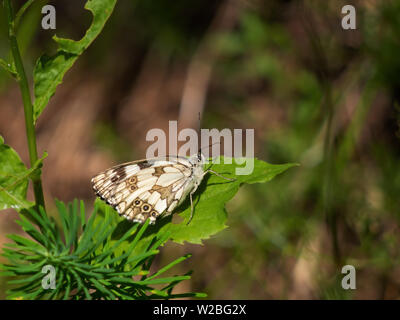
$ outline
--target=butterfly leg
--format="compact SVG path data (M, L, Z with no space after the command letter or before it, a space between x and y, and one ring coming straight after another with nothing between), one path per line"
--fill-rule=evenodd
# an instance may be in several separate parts
M197 189L199 185L197 183L191 192L190 191L190 194L189 194L191 206L191 212L189 220L187 224L188 225L191 221L193 217L194 208L193 203L193 195Z
M206 170L203 175L203 176L205 175L209 172L214 174L217 175L217 176L229 181L234 181L237 179L229 178L225 177L218 173L210 169Z
M191 208L191 212L188 223L187 224L188 226L191 221L193 217L193 200L192 198L193 192L190 192L190 198Z

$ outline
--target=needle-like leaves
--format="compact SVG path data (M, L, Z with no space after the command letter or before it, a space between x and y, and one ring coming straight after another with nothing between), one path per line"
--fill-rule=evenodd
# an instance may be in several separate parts
M42 208L37 212L29 208L30 217L36 221L37 226L21 214L18 222L32 239L27 238L17 235L7 235L14 243L7 244L2 255L8 259L8 263L0 265L3 275L14 278L9 282L13 287L9 292L9 298L38 299L145 299L158 297L166 299L170 299L174 297L170 289L183 280L191 279L189 275L159 278L160 275L181 261L185 260L188 256L177 259L147 278L152 259L159 252L157 248L168 240L164 236L158 239L156 233L150 244L145 237L146 245L140 244L148 227L148 223L139 227L135 224L117 241L112 241L111 236L117 227L117 220L112 217L113 212L106 210L105 217L97 218L98 209L96 205L90 219L86 221L82 202L79 209L78 200L66 206L62 201L56 203L60 219L60 228L55 222ZM55 271L55 289L42 284L50 274L42 271L45 266L52 266ZM151 286L161 284L166 284L167 289L163 290ZM121 252L119 245L132 238ZM203 295L194 293L189 293L183 296L194 297ZM142 277L142 280L133 280L134 276Z

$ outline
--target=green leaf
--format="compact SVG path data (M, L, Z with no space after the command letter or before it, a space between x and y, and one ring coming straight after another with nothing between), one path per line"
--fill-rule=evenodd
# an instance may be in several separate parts
M34 92L35 96L34 109L34 121L36 122L41 113L47 105L50 99L54 94L57 86L61 83L65 74L72 66L76 60L87 48L94 40L98 36L112 12L117 0L89 0L84 7L93 13L93 19L91 25L82 39L78 41L55 37L52 38L58 43L59 47L56 54L52 56L43 55L39 59L36 64L34 72Z
M61 50L70 53L79 55L88 47L101 31L112 12L116 3L116 0L90 0L85 4L85 9L91 11L93 15L93 20L91 25L82 39L78 41L76 41L69 39L59 38L56 36L54 36L54 40L59 44Z
M175 260L159 270L151 276L146 279L150 280L158 276L171 268L175 265L185 260L190 257L191 257L191 254L187 254Z
M16 151L4 143L4 139L0 135L0 210L8 208L14 208L18 211L22 209L31 207L33 203L26 200L27 189L30 177L34 175L40 174L40 169L43 160L47 155L46 153L42 158L38 160L32 168L28 169L21 160Z
M5 61L6 60L0 59L0 67L1 67L8 72L11 76L16 77L17 77L17 73L16 73L14 64L10 64Z
M216 172L228 178L235 178L235 181L228 181L211 173L208 174L193 197L194 209L193 218L189 225L187 225L191 211L189 198L180 207L182 211L179 215L184 218L184 221L178 224L172 223L165 224L161 229L167 228L171 233L171 239L176 242L181 244L185 241L197 244L201 244L203 239L207 239L211 236L226 228L227 213L225 209L225 205L238 191L240 186L245 183L248 184L268 182L277 175L296 165L291 163L276 165L267 163L258 159L254 159L254 169L252 173L248 175L235 175L236 169L241 167L234 162L231 164L224 164L222 156L219 164L212 165L211 169Z

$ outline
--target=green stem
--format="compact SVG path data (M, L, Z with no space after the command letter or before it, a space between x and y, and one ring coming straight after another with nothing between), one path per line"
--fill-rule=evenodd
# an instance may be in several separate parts
M29 87L16 38L14 24L14 14L10 0L4 0L4 7L7 15L8 23L8 35L12 54L17 74L17 80L20 87L24 108L26 131L28 144L30 164L32 168L38 159L35 130L33 119L33 109ZM32 180L36 206L45 206L41 179L39 175L32 175Z
M20 21L22 16L23 16L25 12L32 4L35 0L28 0L19 10L15 16L14 23L14 30L17 30Z

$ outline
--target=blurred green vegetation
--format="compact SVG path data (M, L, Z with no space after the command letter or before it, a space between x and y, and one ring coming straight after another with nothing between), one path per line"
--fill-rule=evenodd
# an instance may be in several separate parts
M75 72L83 77L87 74L110 81L104 90L105 100L98 112L94 132L95 152L104 152L116 162L141 154L138 138L120 120L127 116L122 106L134 93L149 57L166 72L162 88L175 81L180 82L197 50L209 38L214 60L202 125L206 128L256 128L256 156L271 163L299 162L301 166L288 171L269 184L244 186L228 206L228 228L201 246L167 244L155 262L162 265L183 253L192 252L193 257L181 264L182 273L190 268L194 270L190 290L206 292L209 298L236 299L283 299L310 298L314 299L399 298L399 232L400 150L399 129L400 67L398 34L400 30L400 3L396 1L352 1L357 11L357 30L343 30L340 23L343 1L193 1L135 1L119 1L103 33L87 51ZM51 50L50 39L54 32L40 30L40 12L32 6L19 36L28 70L43 50ZM57 35L78 37L90 22L80 8L65 1L47 1L57 7ZM160 126L154 119L162 118L164 122L177 119L179 106L173 98L168 112L160 107L160 116L153 113L144 119L134 119L150 128ZM341 267L346 264L355 265L357 272L357 290L344 291L341 287ZM234 23L227 29L213 28L222 6L229 2L235 7ZM0 18L0 56L7 59L4 19ZM1 98L10 88L7 76L0 70ZM135 108L133 118L144 113ZM151 75L155 80L158 74L155 66ZM146 90L155 90L150 80ZM160 101L169 99L167 90Z

